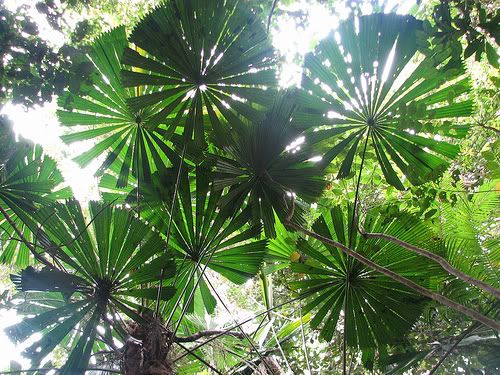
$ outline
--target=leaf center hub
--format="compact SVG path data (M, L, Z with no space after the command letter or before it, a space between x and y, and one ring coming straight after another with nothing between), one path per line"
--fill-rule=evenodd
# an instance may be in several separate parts
M370 116L367 120L367 125L370 127L374 127L376 125L375 120L374 118Z

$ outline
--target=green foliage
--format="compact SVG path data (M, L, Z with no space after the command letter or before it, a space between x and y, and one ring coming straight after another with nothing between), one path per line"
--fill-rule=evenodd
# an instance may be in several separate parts
M309 298L303 309L304 313L317 309L311 321L312 328L321 327L321 337L331 341L342 310L347 345L365 349L400 342L419 316L426 301L421 296L383 275L376 273L358 262L347 257L337 249L321 244L314 240L299 239L296 246L301 256L296 262L291 263L291 269L295 272L307 275L304 279L291 282L291 287L300 291L302 298ZM324 213L313 225L314 231L328 238L331 238L347 246L351 242L351 247L357 252L377 263L426 287L431 286L430 277L439 275L434 266L396 245L378 240L365 240L350 224L347 213L339 207L335 207ZM365 230L372 232L383 232L411 242L417 241L429 244L429 233L413 216L404 216L396 220L387 220L382 216L375 213L369 213L364 223Z
M203 304L209 313L213 313L216 302L200 270L206 266L236 284L242 284L256 275L266 254L267 240L254 240L261 232L261 225L247 225L251 217L249 208L232 212L227 209L219 210L217 205L224 191L214 189L212 173L202 167L197 167L191 176L185 169L181 173L178 196L175 202L175 211L172 206L174 184L157 175L153 186L144 186L140 209L142 216L161 233L166 235L170 216L174 215L170 235L169 245L177 265L177 272L174 280L178 293L175 298L184 298L184 305L198 282ZM194 312L194 304L192 301L187 308L189 312ZM135 199L135 192L131 193L131 204ZM180 295L183 290L184 296Z
M29 107L51 101L53 95L59 95L67 85L76 91L84 80L92 67L82 62L82 52L66 44L58 49L54 48L51 44L39 36L39 32L37 24L30 16L26 6L20 6L15 13L8 10L2 2L0 8L0 61L0 108L7 100ZM53 15L51 26L59 29L59 15Z
M97 71L93 79L93 86L88 89L85 96L77 95L67 92L59 98L59 105L65 109L58 110L58 116L62 125L70 127L70 133L63 136L63 141L70 143L89 140L94 140L94 146L74 159L83 167L101 155L107 155L96 174L100 175L110 168L120 171L116 187L126 187L131 175L143 181L149 181L153 172L159 171L165 174L169 159L176 158L166 141L167 133L165 129L149 129L143 125L158 113L158 109L140 110L132 110L126 100L144 90L149 93L150 89L141 87L134 89L123 88L120 77L122 66L120 60L127 43L124 27L119 27L99 37L92 46L87 58L95 66Z
M447 168L448 164L443 158L454 158L460 149L455 145L433 139L436 134L460 138L465 136L468 127L452 123L446 120L469 116L472 111L472 101L463 99L463 94L470 90L468 79L463 77L464 70L461 66L449 68L446 64L450 55L449 50L432 50L422 59L415 61L418 49L417 38L422 27L421 22L410 16L401 16L393 14L374 14L360 17L358 25L351 19L342 23L337 31L321 41L313 53L306 55L302 99L303 111L297 118L298 124L310 130L307 140L314 143L323 141L325 152L322 163L325 168L334 158L343 155L337 178L350 177L355 155L369 144L374 151L387 182L399 189L403 189L403 183L393 167L394 163L412 184L417 185L436 178Z
M90 148L74 159L82 167L98 160L102 202L92 202L84 208L70 197L55 163L38 147L23 141L17 143L4 117L0 117L0 207L6 211L0 222L1 262L21 267L10 278L20 293L1 295L2 306L15 309L26 318L6 331L17 342L26 342L34 332L43 336L23 352L36 368L55 349L64 352L61 374L84 374L94 354L100 366L130 368L130 341L141 343L141 364L158 354L156 365L183 373L201 373L210 365L222 371L245 374L264 367L261 356L284 355L293 357L286 365L303 372L306 349L320 354L310 362L336 374L344 356L350 356L354 373L374 372L401 373L436 362L437 352L430 345L437 340L442 349L469 324L456 311L445 310L392 279L374 271L331 246L290 231L284 224L290 222L346 245L368 259L428 289L434 290L486 314L491 303L487 295L446 274L435 264L391 242L365 238L356 230L359 223L368 232L381 232L436 253L467 274L498 287L499 249L494 219L497 209L496 93L490 85L475 89L461 58L485 53L491 67L497 67L496 45L498 13L476 1L442 1L433 10L433 22L403 15L378 13L357 17L360 5L351 3L354 16L345 20L305 58L302 87L284 93L277 90L278 59L264 24L284 12L293 17L286 1L274 8L278 2L167 0L144 16L153 3L141 3L127 8L120 0L62 0L61 5L45 0L36 5L58 31L65 11L99 12L81 22L70 38L76 46L119 17L109 13L128 14L126 23L138 21L129 34L126 25L110 29L77 52L66 48L56 57L23 14L18 18L0 8L8 29L0 38L0 79L3 96L28 105L45 101L56 92L65 143L89 142ZM217 326L222 304L234 321L241 306L253 314L263 300L265 310L259 322L241 327L249 336L234 333L190 342L186 337ZM482 327L475 361L488 371L498 368L490 331ZM19 232L45 260L43 267L29 259L30 253ZM258 289L252 280L259 274L264 292L260 301L247 296ZM222 300L236 294L240 302L220 304L213 294ZM469 172L475 176L472 182L461 184ZM471 128L473 112L479 113L477 124ZM497 84L490 67L488 79ZM158 303L159 316L152 314Z
M86 221L80 205L72 200L52 207L42 209L38 215L48 236L58 248L53 255L69 268L35 271L31 268L24 269L20 275L13 277L20 290L61 292L68 302L38 313L7 329L10 336L18 342L26 341L34 332L42 332L42 338L27 348L24 353L35 366L60 343L65 342L73 348L61 372L65 374L84 374L96 339L98 325L102 325L107 331L116 330L121 340L125 340L125 329L117 319L110 324L107 315L115 316L118 312L142 324L148 323L146 319L135 311L137 305L129 297L152 299L156 298L156 289L137 289L140 284L157 280L161 269L166 269L167 276L175 273L175 264L165 250L165 243L147 225L135 218L131 212L95 202L89 203L90 223ZM161 298L166 301L174 295L175 289L165 286ZM76 325L80 325L81 335L68 339Z
M253 223L263 223L266 236L275 237L275 213L282 221L289 212L289 197L294 194L311 203L321 194L324 184L320 171L309 159L313 156L311 148L298 142L303 136L301 131L296 127L295 118L297 106L294 100L294 95L285 93L275 99L272 107L262 121L255 121L243 128L239 128L222 136L217 138L216 144L224 153L214 156L216 165L216 186L220 188L231 187L221 200L222 207L239 208L247 199L252 213ZM303 223L298 206L293 219Z
M479 61L484 53L489 64L498 69L499 65L497 50L500 37L500 30L499 26L500 18L500 11L493 6L488 6L487 2L475 0L458 1L454 0L452 1L442 1L433 8L433 17L435 25L431 35L435 38L434 43L443 47L451 47L454 60L460 62L463 47L460 38L465 37L466 42L466 46L462 53L465 59L475 54L475 60Z
M29 241L35 242L37 228L32 216L35 211L41 207L49 205L56 200L71 197L70 188L62 188L63 179L56 167L56 161L44 154L41 147L24 140L16 142L14 133L9 123L0 123L0 141L2 145L0 152L0 206L8 215ZM32 261L30 253L26 245L20 238L6 218L1 214L0 219L0 240L2 244L2 252L0 260L4 263L15 264L20 267L25 267Z
M160 106L160 111L146 122L147 128L154 129L167 118L172 117L167 123L172 131L180 125L186 140L194 139L198 145L205 144L205 113L207 125L219 132L228 131L221 122L228 121L231 128L244 127L240 116L253 120L260 117L259 107L265 106L274 95L276 80L274 50L260 21L242 1L210 2L198 0L177 0L167 2L146 16L134 29L129 39L137 49L126 48L123 63L134 68L123 72L123 82L126 87L136 87L142 85L151 85L159 90L153 93L140 93L136 98L129 100L130 106L136 110Z

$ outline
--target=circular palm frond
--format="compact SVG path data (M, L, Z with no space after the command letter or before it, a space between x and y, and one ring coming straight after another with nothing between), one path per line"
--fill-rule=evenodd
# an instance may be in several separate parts
M405 335L419 317L427 300L408 288L346 256L338 250L311 239L298 239L297 250L300 255L291 264L292 271L306 275L303 279L291 283L292 288L299 290L302 297L308 299L303 308L304 313L315 310L315 314L311 321L312 328L321 327L321 336L327 340L332 340L342 310L346 341L349 346L363 348L375 348L381 345L394 344L404 340ZM366 240L356 232L349 229L348 214L337 206L320 216L313 225L313 231L346 245L351 242L351 248L369 259L422 285L430 286L432 277L440 276L439 267L392 243L387 243L380 240ZM421 241L430 241L429 231L411 215L403 215L397 219L387 220L381 215L369 212L364 224L366 230L391 234L410 242Z
M417 185L436 178L448 167L446 159L454 158L459 152L458 146L440 140L441 136L464 138L469 127L450 122L471 115L473 104L465 95L471 88L469 80L462 75L466 72L462 66L450 67L447 63L450 58L450 50L432 50L425 56L418 52L418 40L423 34L422 23L411 16L402 16L394 14L374 14L344 21L337 30L320 42L316 49L305 57L305 73L303 78L302 113L297 115L297 123L310 130L309 138L312 143L322 142L326 150L321 164L326 168L341 152L344 156L337 177L342 178L350 175L355 155L369 143L375 154L387 182L399 189L404 189L394 165L405 175L412 184Z
M167 2L146 16L135 28L129 39L136 49L126 48L123 63L133 68L123 72L123 82L126 87L147 85L158 89L153 93L142 93L129 101L131 107L137 110L154 107L161 107L160 111L145 122L148 129L154 129L168 117L167 123L173 132L182 122L184 136L189 140L193 139L201 146L205 141L205 125L209 125L214 131L224 132L222 120L234 127L244 127L244 119L252 120L263 116L259 109L267 106L275 94L276 78L275 67L275 52L264 28L258 18L244 2L235 0L223 1L172 0Z
M161 233L167 233L169 218L173 211L173 219L170 231L169 247L173 252L178 270L175 276L175 286L178 292L170 303L175 304L177 298L187 298L192 292L197 282L203 304L209 313L213 312L217 302L200 271L206 266L236 284L242 284L257 274L266 255L267 240L256 240L261 231L261 226L247 226L251 216L249 208L233 214L227 209L219 209L218 204L223 194L223 190L215 190L213 182L213 173L201 166L195 168L195 174L189 174L184 168L179 183L179 188L174 211L172 207L172 200L174 185L171 180L174 172L169 176L155 176L154 184L150 186L143 186L140 207L141 216L157 229ZM194 304L192 301L187 307L188 312L194 312ZM134 190L131 194L131 205L135 200Z
M117 187L125 187L131 180L130 173L138 181L148 181L155 171L165 172L170 163L176 156L167 140L170 136L165 128L157 127L153 130L146 127L145 123L158 112L159 108L152 108L136 110L130 107L127 100L141 92L151 92L151 88L141 86L134 89L124 88L121 81L121 71L123 67L120 60L124 50L128 45L124 27L118 27L98 37L91 47L87 57L94 67L93 85L85 90L83 95L76 95L66 91L59 99L58 103L60 108L57 112L61 124L69 128L68 134L62 136L63 141L67 143L86 141L92 141L93 145L74 159L82 168L102 155L107 155L95 175L99 176L108 170L113 170L118 176Z
M58 199L68 198L71 193L68 187L61 187L63 179L55 161L44 153L41 147L25 140L16 141L14 133L8 124L0 123L0 206L28 241L35 243L37 228L32 216L39 207L49 205ZM0 242L4 244L0 260L4 263L14 263L20 267L26 267L30 262L30 252L27 246L18 236L4 215L0 215Z
M42 338L23 351L35 368L58 344L70 347L70 354L61 370L61 374L84 374L98 335L105 341L114 337L124 341L127 334L118 314L126 316L140 324L148 325L148 318L139 312L140 308L129 297L153 300L158 296L156 288L139 288L140 285L158 280L161 268L165 268L167 277L175 273L175 264L165 252L163 240L145 224L134 217L134 213L95 202L89 203L90 223L85 218L82 209L76 201L71 200L64 205L58 204L52 209L41 210L39 218L47 235L54 244L61 244L55 253L65 268L36 270L30 267L22 271L20 275L13 275L12 279L20 290L38 293L42 291L63 293L66 303L36 314L7 329L8 335L18 342L24 341L36 332L41 332ZM164 287L161 300L168 300L175 294L175 288ZM98 326L105 328L105 334L98 333Z
M287 196L295 195L310 203L320 196L325 184L322 178L322 171L314 166L314 162L310 160L313 156L310 146L295 125L296 106L293 93L286 93L278 96L262 121L252 123L244 129L239 129L219 138L217 143L223 152L214 156L216 167L216 187L220 189L230 187L228 193L223 196L220 203L222 207L230 206L238 210L247 200L252 212L252 220L257 224L263 223L266 236L275 237L275 213L281 221L288 214ZM301 210L298 206L293 219L300 221Z

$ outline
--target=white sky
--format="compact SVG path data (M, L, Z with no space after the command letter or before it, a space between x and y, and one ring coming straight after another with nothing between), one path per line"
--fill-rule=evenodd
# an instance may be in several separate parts
M7 105L2 109L2 113L7 114L14 123L15 130L18 134L42 144L45 150L58 161L59 167L65 178L72 188L76 198L82 201L87 201L91 199L98 199L97 181L92 175L99 165L99 161L94 162L84 169L80 169L78 165L70 159L89 148L90 144L77 144L65 145L59 138L62 130L55 116L56 105L55 100L51 103L25 111L21 106ZM335 15L325 6L315 1L299 0L286 9L292 11L301 10L307 12L311 22L302 27L296 19L285 15L277 19L277 26L272 30L273 44L284 57L285 62L281 69L280 84L284 87L300 85L301 69L299 64L304 55L313 49L314 45L336 27L340 21L348 16L348 8L341 4L335 7ZM25 369L30 362L20 357L21 349L10 342L3 332L3 329L19 320L14 311L0 310L0 371L8 366L10 359L19 361ZM55 46L61 46L65 40L64 35L51 29L43 15L39 15L34 8L36 0L4 0L5 5L12 10L22 4L26 4L32 9L31 14L38 24L41 36L49 41ZM398 4L398 13L407 13L415 4L415 0L379 0L386 4L384 9L388 11ZM369 2L365 2L362 8L364 15L372 12ZM224 317L227 322L230 317ZM221 317L216 317L219 322Z

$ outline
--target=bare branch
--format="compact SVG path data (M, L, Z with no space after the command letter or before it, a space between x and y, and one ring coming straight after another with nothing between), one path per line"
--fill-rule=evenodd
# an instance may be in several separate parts
M194 354L194 349L187 348L187 347L183 345L179 342L176 342L177 346L178 345L187 352L187 353L191 355L207 366L209 368L216 373L221 375L223 374L214 367L207 362L202 358L195 353Z
M278 0L274 0L272 4L272 6L268 17L267 24L267 33L269 33L271 23L273 14L275 9L278 2Z
M446 352L440 359L437 364L433 367L429 373L429 375L430 375L434 374L437 370L458 345L463 340L469 335L481 326L481 324L477 322L473 322L463 333L456 337L456 341L455 342ZM498 305L498 301L490 307L487 312L488 313L492 310L496 308Z
M412 251L437 263L445 270L452 275L453 275L465 282L475 286L490 294L494 295L496 298L500 299L500 290L493 287L484 282L466 274L455 268L440 256L427 250L418 247L401 240L391 235L380 233L368 233L359 227L360 232L365 238L382 239L392 242L408 250Z
M234 330L236 328L240 327L249 322L261 316L266 315L270 312L283 306L294 302L300 299L300 296L274 306L261 312L230 327L221 333L211 337L205 341L190 349L195 350L222 336L226 332ZM184 354L174 359L174 363L179 360L186 356L188 354Z

